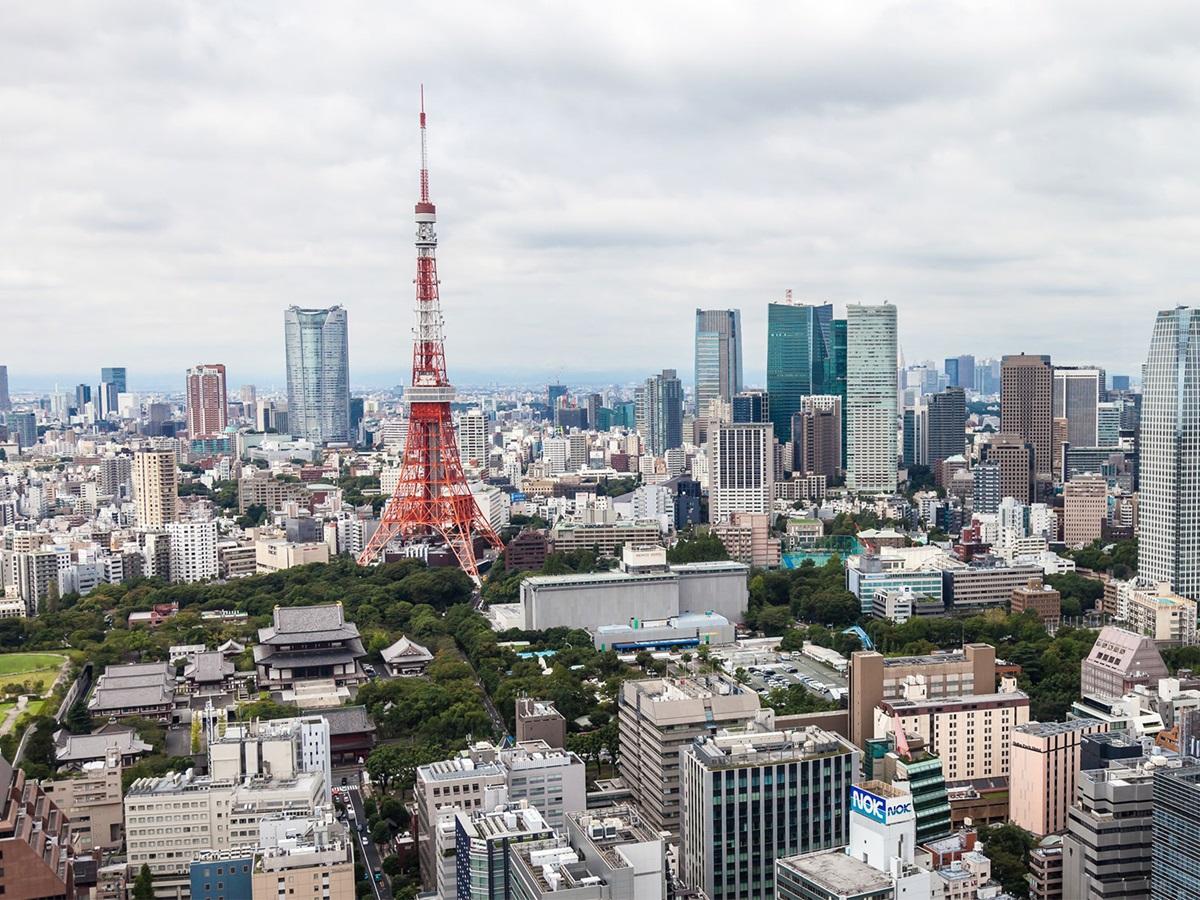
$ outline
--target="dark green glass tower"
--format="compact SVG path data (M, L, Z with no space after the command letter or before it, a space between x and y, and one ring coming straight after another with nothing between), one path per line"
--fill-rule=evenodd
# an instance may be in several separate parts
M783 302L768 304L767 388L770 399L770 413L775 435L781 443L790 440L792 415L800 411L802 396L824 393L826 367L833 345L833 308L831 304L813 305Z

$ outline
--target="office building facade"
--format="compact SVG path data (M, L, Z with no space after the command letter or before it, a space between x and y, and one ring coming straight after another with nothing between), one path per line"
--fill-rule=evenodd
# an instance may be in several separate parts
M293 435L320 444L349 441L351 437L349 419L348 324L346 310L340 306L321 309L303 309L293 305L285 311L285 337L289 427Z
M825 386L826 375L833 349L833 308L831 304L812 305L789 302L768 303L767 390L771 398L771 415L775 436L783 444L789 439L791 418L801 407L801 398L807 395L827 393Z
M1012 732L1010 770L1010 821L1039 837L1062 831L1066 826L1068 811L1075 798L1077 774L1079 770L1082 738L1086 735L1107 730L1107 724L1096 720L1078 719L1051 723L1032 722L1015 727Z
M709 449L710 456L709 465L710 488L709 493L709 521L715 523L723 521L735 512L766 513L772 510L775 478L771 425L764 424L714 424L710 432Z
M705 424L711 400L729 401L742 390L743 378L741 322L739 309L705 310L696 309L695 314L695 415L701 424L699 438L702 443L706 438Z
M1159 313L1154 326L1144 375L1140 438L1140 487L1138 575L1153 585L1165 583L1181 595L1195 599L1200 598L1200 316L1191 308L1181 307Z
M1032 446L1035 478L1039 481L1049 481L1052 467L1053 371L1049 356L1018 354L1003 357L1001 373L1001 431L1016 436Z
M1105 374L1103 369L1092 367L1068 366L1055 366L1053 372L1053 392L1052 415L1054 419L1065 419L1067 423L1067 440L1072 446L1089 447L1104 446L1098 442L1098 419L1099 407L1105 396Z
M894 493L897 485L897 309L890 305L873 306L852 304L847 307L847 393L845 409L847 424L847 464L846 485L849 490L873 493Z
M1186 900L1200 896L1200 766L1190 765L1156 771L1153 782L1152 854L1151 865L1151 900Z
M643 408L639 430L646 443L648 452L654 455L661 455L668 450L681 447L683 443L683 395L682 384L674 369L664 369L661 373L647 379L641 392Z

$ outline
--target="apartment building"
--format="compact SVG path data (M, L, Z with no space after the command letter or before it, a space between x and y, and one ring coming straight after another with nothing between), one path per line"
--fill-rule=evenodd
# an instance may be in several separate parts
M123 841L124 821L121 750L114 747L108 751L106 760L85 762L77 776L41 781L41 788L45 795L56 804L69 819L78 839L78 850L119 852Z

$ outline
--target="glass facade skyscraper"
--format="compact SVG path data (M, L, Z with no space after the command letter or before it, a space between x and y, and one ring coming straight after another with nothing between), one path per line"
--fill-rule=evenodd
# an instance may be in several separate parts
M743 375L740 310L703 310L697 309L695 327L695 391L696 415L701 427L700 439L704 441L710 402L715 399L730 402L734 395L742 391Z
M1192 599L1200 598L1200 314L1194 309L1182 307L1157 313L1144 374L1140 436L1140 493L1138 539L1139 575L1151 584L1168 583L1175 592Z
M802 396L831 393L826 384L827 361L833 354L833 304L812 305L782 302L768 304L767 389L770 396L771 416L776 438L785 443L790 437L792 415L800 411Z
M660 455L667 450L681 447L683 443L682 425L683 417L683 394L682 385L674 369L665 369L659 374L647 379L642 389L643 405L643 437L651 454Z
M293 305L285 311L285 332L289 427L293 435L319 444L350 441L348 359L348 327L346 310L340 306L323 309L302 309Z
M1200 896L1200 766L1188 766L1175 769L1162 769L1154 773L1151 881L1151 897L1155 900L1190 900ZM1159 323L1166 313L1160 313Z

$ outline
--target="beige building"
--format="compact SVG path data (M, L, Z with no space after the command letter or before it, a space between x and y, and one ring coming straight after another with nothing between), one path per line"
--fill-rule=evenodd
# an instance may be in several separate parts
M70 820L74 831L80 837L79 850L84 851L98 850L117 851L122 847L124 817L122 787L121 751L113 747L105 760L85 763L77 776L44 781L40 784L46 796L56 804Z
M315 563L327 563L329 559L329 545L323 542L294 542L283 539L267 540L256 540L255 547L256 574L271 573L297 566Z
M1053 370L1049 356L1025 354L1003 356L1001 372L1001 431L1018 435L1024 441L1032 445L1034 452L1034 468L1039 480L1049 480L1052 471L1051 458L1053 403Z
M902 686L910 676L917 675L923 677L928 697L952 697L964 694L989 693L995 690L996 678L995 648L987 643L965 644L961 651L936 653L922 656L886 658L876 651L861 651L852 653L849 666L849 705L850 739L860 748L865 746L865 741L874 736L874 720L876 707L883 701L902 698Z
M161 528L178 519L178 479L176 453L172 450L142 450L133 455L132 470L133 488L137 525L143 528Z
M275 900L285 897L289 900L355 900L356 895L351 845L342 839L323 846L310 845L288 846L264 850L255 856L252 877L252 900Z
M697 737L715 734L718 729L749 723L760 710L759 697L754 691L723 675L711 675L690 678L625 681L619 700L620 772L637 806L643 811L648 825L655 831L667 831L679 837L682 793L682 754Z
M722 542L730 559L757 567L772 568L779 566L781 557L781 541L771 537L771 513L761 513L733 512L726 520L710 526L712 533Z
M1078 476L1067 482L1063 487L1064 509L1063 540L1068 547L1075 548L1088 545L1102 536L1102 526L1108 515L1108 485L1104 476L1090 473Z
M1015 679L1005 678L1000 692L929 699L920 676L911 676L904 685L903 699L883 701L875 711L874 738L892 736L897 716L906 733L920 734L927 749L942 761L946 782L1002 777L1009 775L1011 739L1014 728L1029 721L1029 696L1015 689Z
M1011 740L1010 785L1010 821L1040 837L1062 831L1067 827L1068 812L1075 799L1076 777L1080 767L1081 739L1085 735L1109 730L1107 723L1088 719L1078 719L1055 723L1031 722L1014 728Z
M1166 583L1153 588L1131 588L1127 594L1126 621L1131 630L1150 637L1157 642L1180 644L1192 644L1196 642L1197 630L1197 602L1172 592Z
M592 523L574 522L559 522L551 529L550 538L556 551L568 552L581 549L586 550L597 549L601 555L615 556L621 546L641 547L661 544L661 528L658 519L642 519Z
M565 748L566 740L566 719L556 708L553 701L536 699L528 697L518 697L515 702L515 729L517 742L540 740L553 748Z

